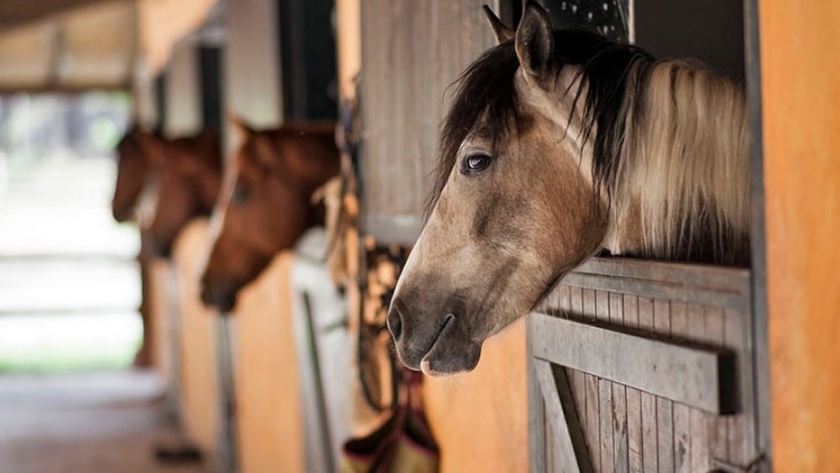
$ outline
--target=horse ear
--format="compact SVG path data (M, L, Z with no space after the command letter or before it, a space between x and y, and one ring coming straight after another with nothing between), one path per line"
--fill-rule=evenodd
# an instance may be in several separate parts
M253 133L252 129L245 120L240 117L233 112L228 112L228 119L241 138L244 138Z
M514 38L515 32L504 24L486 4L482 8L491 27L497 39L497 44L503 43Z
M521 22L515 34L515 49L521 66L527 74L538 82L542 82L548 75L550 71L553 51L553 37L550 19L547 13L542 7L532 0L527 0Z

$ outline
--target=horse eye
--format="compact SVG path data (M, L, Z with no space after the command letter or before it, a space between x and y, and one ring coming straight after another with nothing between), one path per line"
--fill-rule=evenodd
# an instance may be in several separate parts
M249 194L248 190L242 185L238 184L235 188L232 195L231 203L235 205L239 205L243 204L248 200Z
M480 172L488 168L492 161L489 155L483 154L473 154L464 158L462 172L466 174L469 173Z

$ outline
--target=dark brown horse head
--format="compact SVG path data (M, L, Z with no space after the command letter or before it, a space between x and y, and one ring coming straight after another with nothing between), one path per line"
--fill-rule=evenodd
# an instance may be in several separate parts
M142 193L145 188L149 176L150 166L143 147L141 141L146 134L135 125L128 130L117 145L117 179L111 206L113 215L116 221L123 222L133 219Z
M291 248L304 231L318 222L318 213L311 197L314 191L339 173L340 159L334 136L334 123L285 124L278 129L256 131L241 121L232 118L242 137L242 142L226 171L223 188L214 217L214 242L202 279L202 298L204 302L226 311L233 308L237 292L245 285L257 277L276 253Z
M168 257L175 239L188 222L195 217L210 215L221 187L222 173L222 162L219 135L214 132L206 131L194 136L168 140L149 135L142 137L141 142L150 162L156 202L151 217L140 222L144 230L149 235L154 252L160 256Z

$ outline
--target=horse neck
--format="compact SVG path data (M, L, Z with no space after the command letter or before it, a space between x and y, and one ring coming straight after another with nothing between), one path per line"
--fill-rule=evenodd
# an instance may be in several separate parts
M635 87L635 81L646 81L642 95L628 93L624 109L627 117L623 132L625 138L620 152L617 178L611 193L611 222L616 245L652 258L697 260L738 263L748 258L748 151L745 98L740 86L704 68L677 61L663 61L644 67L636 66L631 74L628 87ZM615 228L625 228L624 242Z

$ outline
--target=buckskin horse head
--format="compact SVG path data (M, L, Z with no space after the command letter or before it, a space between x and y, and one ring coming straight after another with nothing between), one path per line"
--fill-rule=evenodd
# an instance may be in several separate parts
M534 308L568 272L599 251L661 259L742 263L748 256L748 171L745 97L740 86L698 64L677 60L656 60L638 47L616 43L593 33L571 30L552 31L548 14L533 1L527 1L518 30L510 31L487 9L500 44L485 52L462 76L441 132L439 166L425 225L399 279L387 321L403 364L434 376L469 371L477 365L483 342Z
M335 123L287 123L277 129L255 130L235 117L233 122L243 139L225 173L223 190L219 198L214 216L212 249L201 280L203 301L224 311L232 310L239 290L259 275L277 253L291 248L304 231L319 222L319 213L312 201L313 192L339 173L340 155L335 143Z

